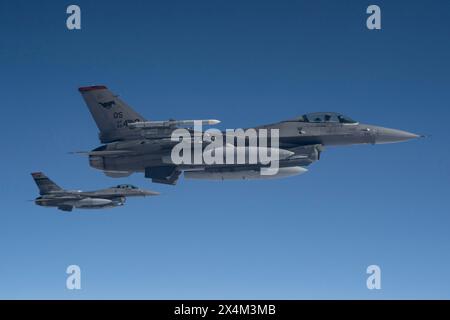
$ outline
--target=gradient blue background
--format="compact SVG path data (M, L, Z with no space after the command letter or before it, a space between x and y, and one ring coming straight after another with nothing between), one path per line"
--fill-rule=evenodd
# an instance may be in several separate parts
M450 1L432 1L76 1L82 8L82 31L68 31L65 26L67 1L0 1L1 170L0 249L0 298L111 298L190 299L243 298L286 299L321 298L330 299L450 298L449 132L450 128ZM176 187L154 184L137 174L125 179L111 179L89 166L86 158L69 154L73 150L88 150L99 145L96 127L76 88L103 83L149 119L216 118L222 120L220 128L244 127L281 120L313 111L337 111L367 123L402 129L432 137L402 144L329 148L306 175L273 181L238 181L212 182L181 179ZM53 209L39 207L28 201L38 194L29 172L42 170L63 187L89 190L126 182L162 192L158 198L130 199L124 207L99 211L75 211L67 215ZM382 31L369 31L366 27L366 7L374 2L382 8ZM67 265L78 264L82 271L82 291L69 291L65 287ZM366 268L373 263L382 268L382 289L371 291L366 288Z

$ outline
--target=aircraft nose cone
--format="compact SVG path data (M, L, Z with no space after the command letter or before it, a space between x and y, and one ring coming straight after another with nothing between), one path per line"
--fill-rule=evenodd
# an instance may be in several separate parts
M377 132L376 141L377 144L389 143L393 143L406 141L420 137L419 135L405 131L395 129L383 128L378 128Z
M149 191L147 190L143 190L142 193L146 196L150 196L157 195L161 194L159 192Z

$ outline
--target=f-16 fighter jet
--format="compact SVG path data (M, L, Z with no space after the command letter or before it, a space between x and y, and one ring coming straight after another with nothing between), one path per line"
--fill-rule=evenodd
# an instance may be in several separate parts
M121 206L125 203L126 197L147 196L157 195L160 193L144 190L131 185L125 184L118 185L110 188L93 191L65 190L60 187L41 172L36 172L31 174L38 187L41 195L34 200L37 205L48 207L56 207L63 211L72 211L73 208L88 209L100 209Z
M244 144L239 144L239 138L230 137L228 130L220 137L202 130L196 130L196 125L215 125L219 120L183 120L149 121L135 111L105 86L99 85L78 88L86 103L99 129L99 138L103 145L91 151L81 153L88 154L90 166L104 171L106 175L113 177L124 177L136 172L142 172L155 183L176 184L178 178L183 171L185 178L222 180L227 179L261 179L286 177L306 172L305 167L318 160L322 151L328 146L340 146L360 144L376 144L400 142L418 138L419 135L404 131L359 123L344 115L333 112L322 112L306 114L299 117L249 129L245 129ZM202 158L200 162L183 162L175 161L173 152L184 135L176 132L186 126L186 132L195 136L191 139L192 149L198 148L206 155L214 153L220 157L230 150L239 151L246 156L253 153L254 149L250 144L253 138L250 133L256 134L258 142L257 148L277 155L277 170L270 174L262 174L262 170L267 169L267 162L258 160L252 163L225 163L221 161L211 163ZM269 143L261 144L261 138L264 134L271 138ZM277 141L275 145L272 139L276 133ZM186 150L190 155L190 149L182 149L181 156ZM217 147L218 141L223 142L222 147Z

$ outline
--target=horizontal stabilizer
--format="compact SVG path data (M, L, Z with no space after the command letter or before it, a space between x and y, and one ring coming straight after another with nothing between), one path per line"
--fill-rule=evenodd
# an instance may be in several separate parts
M125 150L107 150L103 151L79 151L71 152L71 154L75 154L91 156L105 156L118 155L131 154L132 152L133 151Z

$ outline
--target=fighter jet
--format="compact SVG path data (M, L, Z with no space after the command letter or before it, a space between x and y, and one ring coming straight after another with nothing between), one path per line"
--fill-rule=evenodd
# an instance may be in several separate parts
M279 129L279 142L277 150L280 156L278 163L280 168L275 175L262 175L261 170L267 165L262 163L250 164L176 164L171 159L171 152L176 142L171 137L174 130L195 124L195 120L148 121L102 84L78 88L99 129L99 138L102 145L91 151L82 151L78 153L89 155L90 166L101 170L110 177L124 177L136 172L142 172L154 182L174 185L183 171L185 178L222 180L229 179L255 179L278 178L301 174L307 171L306 167L320 159L321 152L328 146L342 146L360 144L379 144L400 142L418 138L419 135L404 131L360 123L342 114L333 112L321 112L305 114L295 118L253 128L259 133L263 130ZM197 124L212 125L221 122L217 120L197 120ZM212 141L204 138L201 143L201 147L204 151ZM231 143L231 147L238 147L237 140ZM195 129L188 128L191 133L195 134ZM228 133L224 132L224 138Z
M140 189L132 185L126 184L121 184L114 187L94 191L66 190L61 188L41 172L35 172L31 174L40 191L40 196L34 200L37 205L48 207L56 207L60 210L70 212L73 208L86 209L100 209L121 206L126 202L126 197L143 196L150 196L157 195L160 193Z

